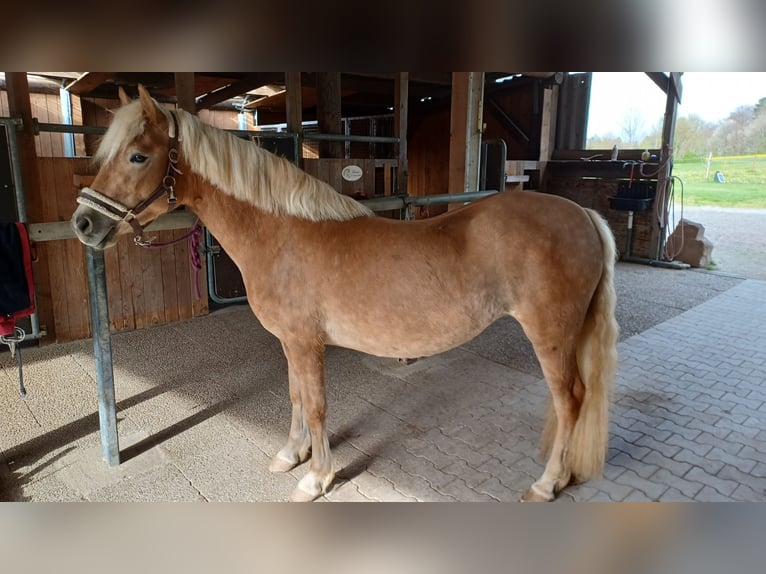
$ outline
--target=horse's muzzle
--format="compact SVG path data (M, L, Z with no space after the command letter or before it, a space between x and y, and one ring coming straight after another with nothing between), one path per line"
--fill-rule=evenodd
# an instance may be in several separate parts
M86 206L80 205L74 213L71 219L71 226L78 239L84 244L93 248L102 250L112 246L116 241L116 229L118 223L93 210Z

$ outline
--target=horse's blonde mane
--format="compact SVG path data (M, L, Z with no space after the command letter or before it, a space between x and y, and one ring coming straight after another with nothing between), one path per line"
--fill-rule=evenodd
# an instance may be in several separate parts
M181 154L194 172L225 193L275 215L290 215L315 221L326 220L344 220L373 215L371 210L351 198L337 192L329 185L311 176L288 161L262 149L258 145L203 123L198 117L178 109ZM145 127L140 101L135 101L120 108L115 114L112 123L104 136L94 159L100 162L111 160L123 144L141 135ZM172 123L168 110L162 111Z

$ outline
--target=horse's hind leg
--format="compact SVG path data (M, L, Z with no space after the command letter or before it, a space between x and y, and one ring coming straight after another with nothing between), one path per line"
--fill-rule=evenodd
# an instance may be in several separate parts
M312 338L309 342L299 341L283 342L283 349L288 361L291 399L299 401L299 409L294 406L291 433L287 446L280 452L299 460L304 459L310 445L311 457L309 469L291 495L291 501L307 501L312 500L325 493L334 478L334 473L326 427L326 402L324 382L324 346Z
M532 341L552 396L552 406L555 417L555 433L549 457L542 475L522 496L523 501L552 501L558 492L568 485L572 477L572 472L567 461L567 453L572 433L580 411L584 390L577 368L575 345L574 341L566 342L564 346L536 344Z

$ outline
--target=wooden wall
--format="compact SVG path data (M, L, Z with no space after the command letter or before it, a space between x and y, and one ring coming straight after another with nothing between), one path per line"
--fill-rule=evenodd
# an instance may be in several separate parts
M105 252L105 261L111 330L115 332L141 328L205 314L208 310L206 277L204 267L199 278L201 300L194 299L193 282L194 276L188 260L189 241L161 249L145 249L134 246L131 235L120 239L115 247ZM48 335L41 343L59 342L89 337L91 333L84 248L77 238L37 243L39 262L34 265L39 318ZM68 221L76 207L76 196L80 187L90 182L93 177L86 174L92 170L89 160L81 158L38 158L42 189L28 191L29 223ZM159 241L168 241L181 236L186 230L155 232ZM47 267L47 276L41 271Z
M194 298L194 274L189 263L189 241L158 250L148 250L136 247L129 236L121 239L116 246L105 253L110 324L113 332L136 329L205 314L209 311L205 260L199 276L201 299ZM47 334L41 341L42 345L90 337L91 333L84 246L76 239L36 242L37 261L33 265L39 323ZM28 223L67 222L76 208L76 198L79 187L89 183L95 168L88 157L95 149L99 136L75 136L75 152L83 157L64 158L63 134L41 132L35 139L40 185L39 189L25 188ZM115 101L74 98L72 99L74 122L107 127L111 116L110 110L120 105ZM33 116L42 123L62 123L58 94L31 93L30 98ZM225 128L236 128L237 112L206 112L203 119ZM159 241L168 241L184 234L186 230L155 232ZM0 92L0 115L8 117L9 113L6 92Z
M623 168L622 162L596 161L587 162L575 161L553 161L548 163L541 191L565 197L581 205L595 210L605 217L614 234L618 251L623 256L627 248L628 212L610 207L609 198L617 194L620 182L630 181L630 170ZM631 253L635 257L656 258L656 242L652 242L652 228L656 223L654 212L655 206L653 202L649 211L634 211ZM633 180L656 184L656 178L639 176L637 167L634 171ZM658 167L654 164L647 168L647 173L655 172Z
M62 123L61 103L58 94L38 93L30 93L30 100L33 117L41 123ZM38 157L47 156L64 156L64 133L41 132L35 139L36 150ZM83 119L82 108L79 98L72 97L72 115L74 123L81 124ZM0 90L0 117L10 117L7 92ZM83 135L74 135L76 155L85 155L85 141Z

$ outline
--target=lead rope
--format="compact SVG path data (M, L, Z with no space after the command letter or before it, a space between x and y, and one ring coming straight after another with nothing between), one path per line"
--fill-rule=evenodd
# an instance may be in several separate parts
M25 339L25 331L19 327L15 327L13 335L6 335L0 336L0 343L8 345L10 352L11 358L16 358L18 364L19 386L19 390L22 398L26 398L27 394L23 380L23 368L20 343Z

